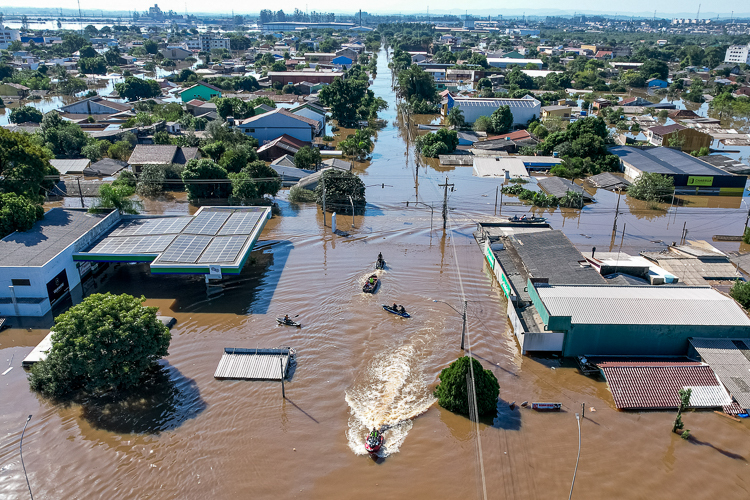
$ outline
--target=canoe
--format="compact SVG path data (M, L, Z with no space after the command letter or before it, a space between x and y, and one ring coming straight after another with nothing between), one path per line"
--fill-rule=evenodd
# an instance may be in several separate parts
M561 411L561 403L536 402L538 403L532 403L532 409L539 411Z
M277 322L281 325L288 326L292 326L300 328L302 326L301 324L290 319L289 321L284 321L286 320L282 317L277 317Z
M379 285L380 282L377 276L373 274L373 275L370 276L365 284L362 289L364 293L374 293ZM369 282L369 278L373 278L375 283L371 284Z
M383 309L388 312L394 314L398 315L405 318L410 318L410 315L407 313L403 313L393 310L393 308L387 305L382 305Z

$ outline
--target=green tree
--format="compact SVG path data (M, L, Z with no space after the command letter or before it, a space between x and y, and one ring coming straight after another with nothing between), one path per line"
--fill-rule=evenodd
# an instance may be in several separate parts
M263 197L266 195L275 196L281 188L281 179L276 171L272 167L268 166L265 162L257 160L249 163L241 171L253 178L256 185L259 197Z
M136 101L140 99L145 99L153 97L157 97L161 95L161 89L158 82L154 80L145 80L135 77L127 77L124 82L115 84L115 89L121 97L131 101Z
M485 116L479 116L473 125L473 130L485 132L490 130L492 125L489 117Z
M44 216L44 211L42 205L27 197L13 193L0 193L0 239L15 231L26 231L30 229L36 221L40 220Z
M108 149L107 155L111 158L123 161L127 161L129 158L133 150L133 147L130 142L125 140L121 140L111 145Z
M418 65L414 64L408 68L398 73L397 84L397 92L400 97L410 102L414 99L418 101L426 101L430 103L435 103L439 100L433 77Z
M120 60L121 56L119 50L115 48L111 48L105 52L104 55L107 65L112 66L116 66L120 64Z
M446 118L446 121L449 126L452 126L457 129L462 129L465 125L465 120L463 112L460 108L454 106L449 112Z
M89 211L95 213L101 209L117 209L122 214L138 214L142 208L142 204L138 201L130 199L135 192L135 189L127 185L121 184L117 185L104 183L99 187L99 195L97 200Z
M678 412L674 422L672 432L676 432L680 434L683 439L688 439L689 435L689 429L681 432L684 427L681 416L683 412L690 404L690 400L692 392L691 387L686 389L680 389L678 393L680 401L678 408Z
M227 171L222 167L210 159L191 159L186 165L181 175L190 200L197 200L203 198L228 198L232 190L232 185L228 182L221 182L229 180ZM209 182L215 180L219 182Z
M639 68L639 72L644 79L645 80L656 77L666 81L669 73L669 67L665 62L653 59L649 59L642 64Z
M167 145L171 144L171 139L169 134L165 131L161 130L154 133L153 139L155 144L160 145Z
M256 182L248 172L244 169L238 172L228 174L230 181L231 179L232 192L229 198L230 204L236 205L249 203L259 198L258 189Z
M136 192L143 197L153 198L159 196L163 191L166 178L166 172L162 165L145 165L140 173L137 182Z
M91 295L56 318L53 328L52 346L46 359L35 364L31 369L30 388L47 396L60 397L79 389L91 393L132 388L141 382L149 369L161 358L167 355L171 334L156 316L158 308L142 306L146 297L137 298L126 294L118 295L108 293Z
M153 40L147 40L143 43L143 47L148 54L156 54L158 51L158 44Z
M470 376L470 362L473 368L477 410L479 415L495 415L497 411L497 404L499 393L499 383L491 370L485 370L479 361L466 355L454 361L449 367L442 370L439 376L440 382L433 393L441 406L450 411L465 415L470 414L467 380Z
M213 141L204 145L201 149L204 154L208 156L214 161L218 162L226 150L226 146L223 141Z
M83 58L79 59L78 63L78 67L80 72L86 74L107 74L107 66L106 61L104 57L94 57L92 58Z
M44 175L58 173L49 163L47 152L32 141L30 136L25 134L12 132L0 126L0 192L13 193L24 195L33 200L38 198L44 182Z
M731 288L729 293L731 297L737 301L742 307L746 309L750 309L750 282L742 281L738 279L734 283ZM745 233L745 237L750 234L750 230L746 229Z
M98 56L98 54L92 45L88 45L84 47L82 47L79 51L79 57L82 58L94 58Z
M321 162L321 158L320 149L308 146L304 146L297 151L294 156L294 161L295 167L302 169L313 169L316 171Z
M26 105L19 108L12 109L9 118L10 122L18 124L27 122L40 123L44 117L43 113L34 107Z
M335 211L341 213L351 213L351 204L354 204L355 211L359 212L363 209L366 203L364 182L356 175L349 171L345 171L331 168L324 170L318 183L315 190L316 200L319 205L323 205L324 193L325 195L326 210Z
M286 70L286 66L284 62L282 61L277 61L272 64L271 71L276 72L285 72Z
M453 130L441 129L418 137L417 146L422 155L426 157L436 158L440 155L452 153L458 145L458 139L457 132Z
M672 177L656 173L643 172L628 189L628 195L636 199L655 202L668 199L674 193L674 182Z
M230 115L236 119L245 119L254 116L254 110L248 103L238 98L216 98L215 101L217 112L224 120Z
M336 78L331 84L323 87L319 92L320 101L326 106L330 108L333 119L337 120L340 126L351 126L356 125L357 121L369 119L372 111L369 106L375 99L373 92L367 88L367 83L357 80L344 80L340 78Z
M513 123L513 115L509 106L505 105L497 108L490 116L491 132L497 134L504 134L510 131Z
M105 140L101 140L91 139L81 150L81 154L93 162L100 161L103 157L107 155L111 143Z
M350 135L345 140L340 142L339 145L340 150L346 155L352 157L360 161L364 160L371 152L374 146L371 136L372 132L370 129L361 129Z

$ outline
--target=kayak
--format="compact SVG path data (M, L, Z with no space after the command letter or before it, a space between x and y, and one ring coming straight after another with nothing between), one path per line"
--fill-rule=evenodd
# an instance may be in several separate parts
M382 305L383 309L388 312L394 314L398 315L405 318L410 318L410 315L407 313L402 313L393 309L392 307L387 305Z
M364 293L374 293L380 283L377 275L372 275L370 276L365 284L362 289ZM373 284L370 284L369 279L370 278L374 279L373 280Z
M281 325L298 327L299 329L302 325L301 324L292 320L291 319L287 321L282 317L277 317L277 322Z
M380 433L377 438L372 438L368 435L365 441L365 448L368 453L377 453L380 449L384 442L384 436Z
M376 269L381 270L385 268L385 264L386 264L385 260L378 260L376 263Z

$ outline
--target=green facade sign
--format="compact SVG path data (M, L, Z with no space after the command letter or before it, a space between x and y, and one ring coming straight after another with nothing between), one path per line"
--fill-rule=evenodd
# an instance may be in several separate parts
M713 180L713 176L689 176L687 184L689 186L712 186Z

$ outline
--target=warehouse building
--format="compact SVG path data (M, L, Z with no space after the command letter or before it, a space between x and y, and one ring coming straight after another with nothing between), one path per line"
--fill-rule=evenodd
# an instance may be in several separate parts
M747 177L734 175L688 154L665 147L643 148L628 146L614 146L609 151L620 158L622 170L627 180L634 181L644 172L667 175L673 178L676 194L723 195L732 195L741 196L745 187Z
M545 331L562 333L562 356L606 356L610 355L647 356L683 356L688 353L690 337L719 338L750 338L750 319L734 300L708 287L666 286L552 285L545 279L530 278L527 283L529 295L544 324Z
M509 106L511 112L513 116L513 126L525 125L531 120L535 118L539 118L541 114L541 102L534 98L528 95L520 99L500 98L485 98L455 97L448 92L442 108L443 113L446 117L453 107L457 107L463 112L464 118L467 123L474 123L479 117L484 116L489 117L496 110L502 106Z

